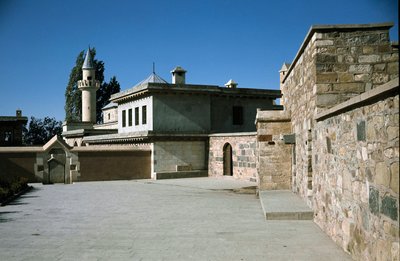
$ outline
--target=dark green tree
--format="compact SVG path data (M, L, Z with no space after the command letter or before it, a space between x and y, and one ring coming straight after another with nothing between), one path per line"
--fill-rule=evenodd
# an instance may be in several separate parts
M77 57L75 65L72 69L70 75L68 84L65 93L66 102L65 105L65 120L70 122L76 121L80 121L82 113L81 108L81 92L78 88L78 81L82 79L82 67L84 60L85 56L85 52L81 51ZM91 48L90 51L93 58L93 63L95 67L96 71L96 78L100 83L100 89L102 88L104 79L104 72L105 68L104 66L104 62L95 59L96 52L95 48Z
M62 131L62 122L58 121L54 118L46 117L43 119L31 117L28 128L24 128L23 138L24 140L24 144L29 145L42 145L49 141L53 137L56 135L61 135Z
M97 123L102 123L103 121L102 112L102 108L107 105L112 94L119 92L120 92L120 85L115 76L113 76L108 83L103 83L97 92L96 114L96 119Z

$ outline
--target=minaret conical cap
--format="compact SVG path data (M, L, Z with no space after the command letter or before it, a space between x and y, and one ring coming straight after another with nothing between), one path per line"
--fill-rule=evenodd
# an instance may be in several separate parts
M90 52L90 47L87 52L86 53L86 54L82 68L83 69L94 69L93 62Z

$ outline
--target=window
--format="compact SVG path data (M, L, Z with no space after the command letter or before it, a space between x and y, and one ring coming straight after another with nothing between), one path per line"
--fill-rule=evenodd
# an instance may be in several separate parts
M108 120L110 120L110 113L108 113Z
M233 125L243 125L243 107L239 106L233 106Z
M7 131L5 132L4 141L7 142L11 142L12 138L12 132L11 131Z
M139 125L139 107L135 107L135 125Z
M132 126L132 109L129 109L128 112L128 125L131 126Z
M147 106L142 106L142 123L143 125L147 124Z
M126 110L123 110L122 113L122 127L126 127Z

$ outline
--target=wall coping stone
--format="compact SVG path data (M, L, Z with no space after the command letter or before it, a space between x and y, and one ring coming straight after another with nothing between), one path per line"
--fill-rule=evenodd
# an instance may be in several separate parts
M291 120L291 118L288 111L275 111L265 110L267 111L258 110L256 116L256 123L259 122L290 122Z
M85 146L75 147L70 151L75 152L96 152L117 151L151 151L151 149L150 144L139 144L137 145L106 145L108 146L97 145Z
M27 146L21 146L17 147L0 147L0 153L31 153L42 152L44 151L42 146L33 146L35 147Z
M325 25L312 25L309 30L303 42L288 70L282 82L283 84L295 66L297 62L315 33L317 32L321 32L344 31L350 31L375 29L385 29L389 30L395 24L392 22L388 22L384 23L364 24L347 24Z
M239 136L256 136L257 134L257 132L239 132L237 133L220 133L210 134L209 137L222 137Z
M360 105L367 104L372 101L383 98L384 97L388 97L399 93L399 77L388 82L373 89L363 93L344 102L324 111L317 114L315 118L318 121L320 121L333 116L360 106Z

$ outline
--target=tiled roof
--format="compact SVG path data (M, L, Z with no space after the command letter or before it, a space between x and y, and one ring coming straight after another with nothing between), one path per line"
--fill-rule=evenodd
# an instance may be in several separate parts
M118 107L118 104L113 102L108 103L107 105L102 108L102 110L108 109L111 108Z
M153 72L151 75L133 87L134 89L134 87L148 83L169 83L155 73Z

